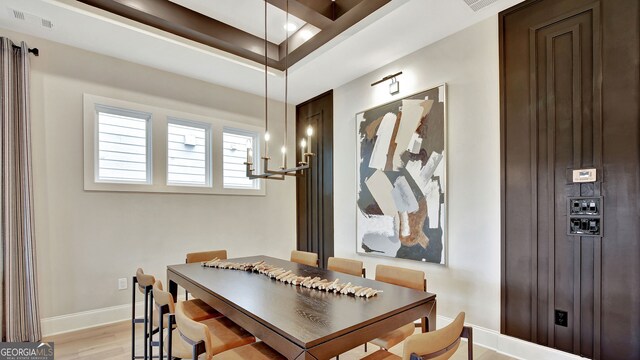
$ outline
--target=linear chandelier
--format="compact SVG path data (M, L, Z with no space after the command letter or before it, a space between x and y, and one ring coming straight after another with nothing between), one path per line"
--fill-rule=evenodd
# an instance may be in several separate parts
M309 125L306 130L307 139L301 139L301 161L295 166L291 168L287 168L287 150L286 146L288 137L288 113L287 109L288 91L288 65L287 60L289 51L289 29L286 29L285 50L285 90L284 105L285 109L284 122L284 138L283 145L281 149L282 157L282 166L278 169L269 169L269 146L270 134L268 130L268 101L267 54L267 0L264 0L264 50L265 98L265 123L264 146L264 156L260 157L263 162L263 169L262 173L253 173L257 170L252 166L254 165L253 150L252 146L248 146L247 151L246 172L246 176L250 179L263 179L284 180L286 176L305 176L305 171L311 167L311 157L315 155L311 151L311 138L313 134L313 128ZM289 20L289 0L286 0L286 20L285 27L287 27Z

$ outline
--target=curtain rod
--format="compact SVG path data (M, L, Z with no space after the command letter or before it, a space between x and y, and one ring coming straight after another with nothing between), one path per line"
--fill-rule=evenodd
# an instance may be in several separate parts
M29 53L33 53L35 56L39 56L39 49L37 48L29 48L28 51ZM13 48L21 48L21 46L17 45L13 45L12 44Z

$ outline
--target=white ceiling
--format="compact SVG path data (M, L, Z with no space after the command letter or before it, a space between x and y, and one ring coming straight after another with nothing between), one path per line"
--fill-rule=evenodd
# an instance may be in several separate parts
M245 59L178 37L71 0L0 0L0 27L62 43L209 82L264 96L264 67ZM297 104L328 90L335 88L497 13L524 0L499 0L477 12L472 11L464 0L394 0L383 7L291 67L289 71L289 103ZM6 8L13 8L50 20L54 23L53 30L15 19ZM281 101L284 97L282 72L270 69L269 84L269 97ZM194 7L199 6L204 12L212 0L174 0ZM236 12L233 4L255 2L262 4L262 0L225 0L228 12ZM262 18L253 20L263 25Z
M170 0L170 1L242 30L260 38L264 39L264 2L261 0ZM268 41L278 44L282 43L286 38L286 32L284 25L286 22L286 12L270 4L267 4L267 37ZM298 30L306 23L300 19L290 14L289 15L289 23L294 24Z

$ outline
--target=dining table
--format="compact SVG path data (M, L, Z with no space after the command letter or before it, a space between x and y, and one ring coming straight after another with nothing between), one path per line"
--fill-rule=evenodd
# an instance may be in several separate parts
M383 291L369 298L341 294L287 284L256 272L206 267L199 263L171 265L167 267L167 279L169 290L177 300L178 285L206 303L271 347L288 359L330 359L402 326L423 318L427 325L425 331L435 330L436 320L436 294L395 285L266 256L253 256L226 260L235 263L255 263L260 261L292 272L300 276L332 280L339 279L339 283L349 283Z

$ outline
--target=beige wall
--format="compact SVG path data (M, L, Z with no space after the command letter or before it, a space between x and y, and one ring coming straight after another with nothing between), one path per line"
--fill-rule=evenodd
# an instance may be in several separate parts
M126 277L129 281L138 266L164 280L166 265L184 262L185 253L200 250L226 248L232 257L261 254L287 258L295 243L295 181L268 183L267 196L236 196L103 192L83 191L83 93L87 93L186 112L262 125L265 100L260 97L28 36L3 30L2 35L40 49L40 57L32 57L32 110L33 162L35 193L35 211L41 316L46 318L130 303L130 291L117 291L117 279ZM282 119L284 109L282 103L271 103L271 119ZM282 127L273 126L276 135L282 131ZM290 116L294 116L294 108L289 106Z
M334 93L335 195L335 255L363 260L372 278L377 263L420 269L426 272L428 280L428 290L436 293L438 298L438 314L452 319L460 311L466 311L468 323L495 330L499 330L500 314L500 210L498 37L497 16L490 18L336 89ZM371 107L442 84L448 84L448 133L447 140L448 162L448 253L447 266L420 263L413 261L357 255L355 241L356 197L355 114ZM370 83L398 71L404 72L399 78L401 93L393 97L388 94L388 82L371 88Z

